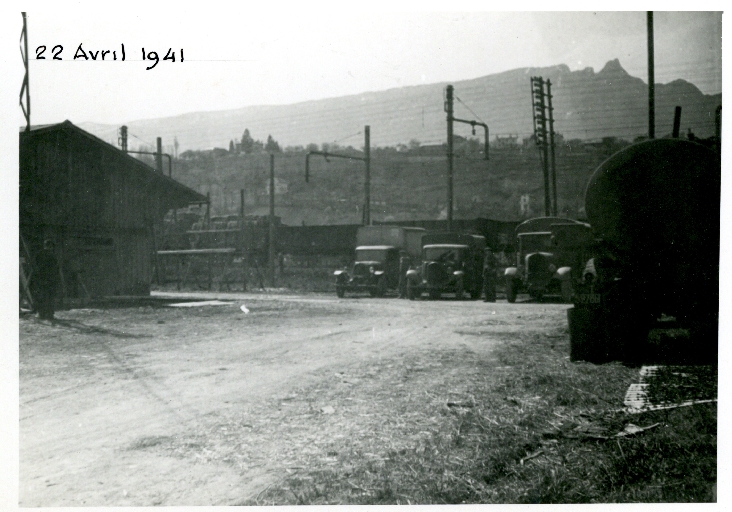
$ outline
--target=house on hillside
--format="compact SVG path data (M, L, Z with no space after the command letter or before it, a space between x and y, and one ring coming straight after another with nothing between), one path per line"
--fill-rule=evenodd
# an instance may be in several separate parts
M67 120L58 124L32 127L29 131L21 129L19 145L19 217L21 262L26 262L22 269L32 280L32 269L29 264L42 246L44 239L54 240L61 271L61 293L66 297L93 297L149 294L155 255L155 230L169 210L205 202L206 197L166 176L128 154L81 129Z
M497 135L491 145L496 148L516 148L520 146L518 142L519 136L517 135L512 135L510 134L504 137Z

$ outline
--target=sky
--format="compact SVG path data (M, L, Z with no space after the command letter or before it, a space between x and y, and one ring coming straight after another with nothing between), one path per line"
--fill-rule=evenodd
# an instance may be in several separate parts
M448 4L458 7L455 12L436 11L430 2L394 4L404 10L339 10L330 4L308 3L308 7L292 8L290 3L263 9L213 2L206 11L179 7L157 12L141 5L103 10L83 8L27 9L29 41L32 124L43 124L64 121L114 124L193 112L233 109L253 105L286 104L412 85L469 79L522 67L566 64L573 70L591 67L597 71L615 57L630 74L647 80L646 12L488 12L476 10L476 4ZM662 84L681 77L708 93L722 92L721 12L658 12L654 13L655 77ZM13 47L2 63L11 67L18 92L23 70L17 44L23 22L19 11L4 25L18 36L9 38ZM160 61L153 69L146 69L154 62L142 59L142 51L159 53ZM91 59L91 52L109 50L104 61ZM169 49L175 54L176 61L162 59ZM21 111L16 111L17 126L25 124ZM45 45L44 60L35 59ZM64 47L53 60L56 45Z

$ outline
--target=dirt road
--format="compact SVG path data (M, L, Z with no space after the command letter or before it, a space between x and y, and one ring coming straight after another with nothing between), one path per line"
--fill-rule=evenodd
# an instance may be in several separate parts
M349 389L348 403L375 401L371 383L378 386L380 371L399 365L413 364L408 370L429 380L439 371L439 362L406 363L432 351L489 355L495 344L566 322L566 305L488 303L469 301L417 301L308 295L215 294L231 304L190 307L137 307L61 311L54 325L29 317L20 318L20 506L79 506L234 505L251 499L285 473L298 470L312 458L328 459L326 437L342 437L368 428L369 414L345 414L342 405L337 410L326 401L335 389Z

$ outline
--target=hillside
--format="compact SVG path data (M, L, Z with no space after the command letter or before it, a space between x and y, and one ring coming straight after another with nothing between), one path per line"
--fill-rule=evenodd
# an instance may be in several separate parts
M533 145L491 150L489 161L483 160L479 154L466 154L463 147L457 150L454 168L454 219L485 217L498 220L517 220L544 214L543 177L537 148ZM276 213L286 225L358 224L362 220L364 193L364 162L311 157L309 184L304 180L305 152L286 152L275 155L276 197ZM374 221L446 219L446 158L443 150L399 152L392 149L377 149L372 152L371 173L371 216ZM174 163L174 178L211 197L212 215L237 215L240 210L240 190L245 189L245 214L250 215L268 215L269 156L265 154L251 155L203 152ZM558 146L556 157L559 211L563 216L584 217L584 189L591 173L610 154L621 146L610 143L595 147L578 144Z
M438 144L444 142L446 134L443 92L446 83L436 83L286 105L254 106L234 110L191 113L173 117L128 122L131 147L136 147L146 141L153 145L156 137L162 137L166 151L173 153L172 145L175 137L179 144L179 151L217 147L228 148L230 140L239 138L247 127L255 139L265 140L270 134L284 147L336 141L359 148L363 145L363 125L371 125L371 146L394 146L416 140L424 144ZM613 60L597 73L591 68L573 72L565 65L542 68L523 68L454 83L456 98L455 115L460 118L481 120L489 125L491 136L512 134L527 137L533 132L529 77L538 76L551 80L554 105L555 130L567 139L597 140L609 136L630 140L647 132L647 86L642 79L630 76L617 60ZM708 137L714 134L714 110L721 102L721 94L705 95L695 86L681 79L667 84L656 84L656 133L661 135L671 131L675 106L682 106L682 130L692 129L698 137ZM116 145L118 126L80 123L81 127ZM469 126L456 125L455 134L470 135Z

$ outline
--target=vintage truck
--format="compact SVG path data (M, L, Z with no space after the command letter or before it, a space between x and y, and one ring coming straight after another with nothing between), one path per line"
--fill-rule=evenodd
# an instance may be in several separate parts
M381 297L397 289L400 281L399 270L401 257L405 255L409 258L419 258L421 247L421 239L426 230L422 228L411 227L389 226L363 226L358 229L356 239L355 260L350 269L339 269L334 272L337 297L344 297L346 292L363 293L367 292L374 297Z
M486 245L484 237L479 235L452 233L430 233L422 236L422 244L421 265L416 269L410 269L407 273L407 297L412 300L419 298L423 293L427 293L431 299L439 299L443 293L454 293L459 300L467 292L472 299L478 299L482 291L482 264Z
M700 144L680 139L656 139L635 144L616 153L598 167L592 176L586 189L585 208L596 244L585 271L585 279L575 294L574 305L568 312L570 332L571 360L640 362L648 354L650 329L658 329L662 333L671 328L686 335L694 358L705 357L716 362L718 337L721 163L718 154Z
M516 229L516 239L517 243L516 266L506 268L504 275L507 301L512 303L516 301L518 293L528 293L533 299L541 299L544 295L555 294L561 295L562 299L567 302L571 301L575 285L582 277L582 271L588 259L588 251L592 241L589 224L570 219L555 217L540 217L524 221Z

